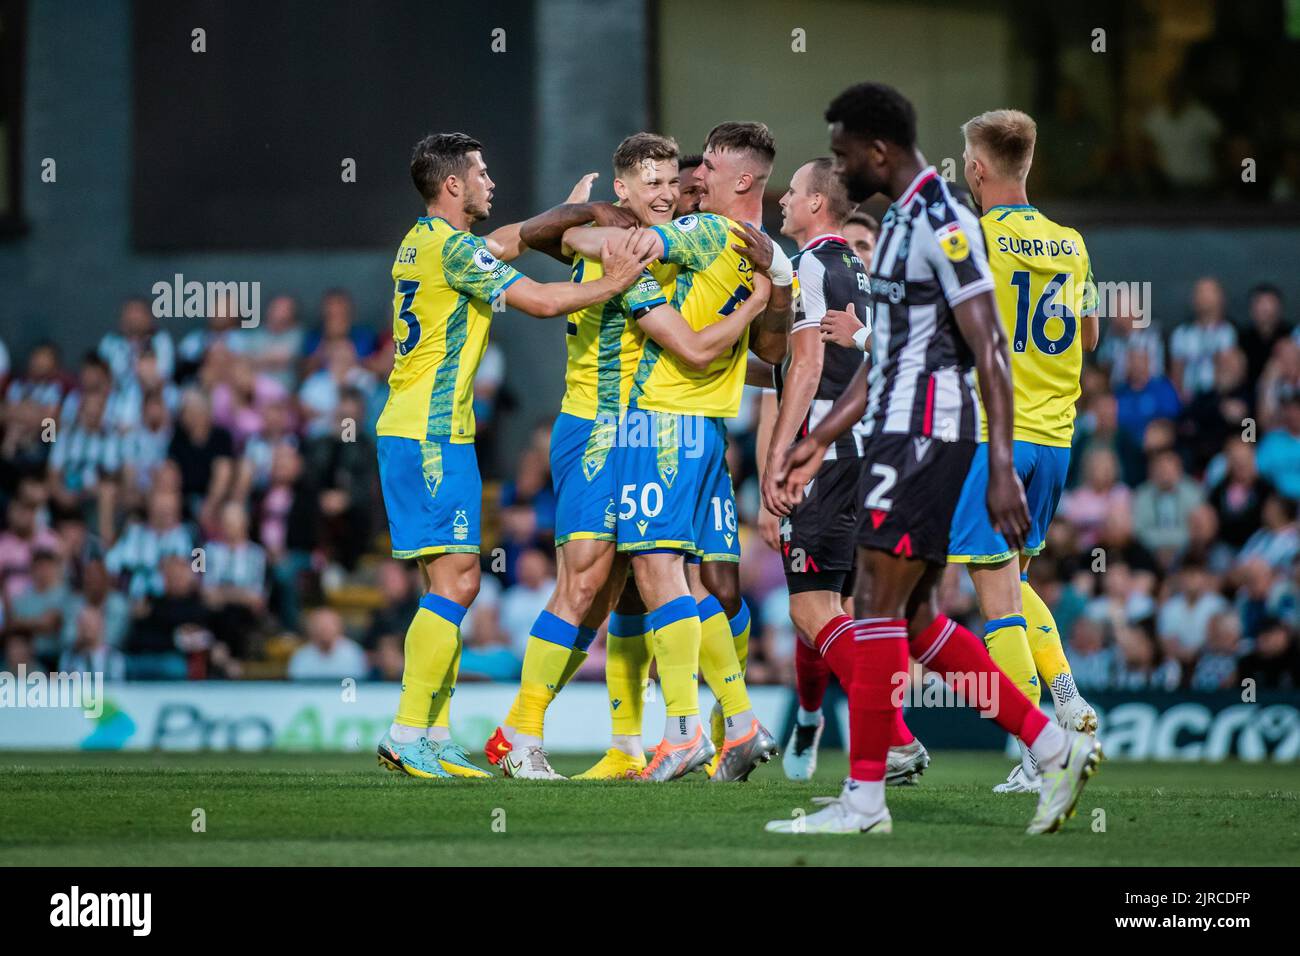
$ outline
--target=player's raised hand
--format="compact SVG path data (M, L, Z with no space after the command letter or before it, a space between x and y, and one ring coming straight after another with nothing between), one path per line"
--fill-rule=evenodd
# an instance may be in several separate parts
M782 503L789 506L780 514L788 514L794 503L801 501L803 497L803 489L815 475L821 464L825 449L815 438L807 436L789 447L782 456L772 477L782 488Z
M1012 469L990 469L986 502L992 526L1003 536L1012 550L1019 551L1024 547L1030 525L1030 518L1024 489L1020 479Z
M733 249L748 259L753 265L756 272L767 274L773 262L773 245L771 239L761 231L746 223L740 223L730 229L731 233L743 241L732 245Z
M821 321L820 331L823 342L831 343L848 348L855 348L856 344L853 336L864 327L860 318L856 316L855 305L849 302L846 311L834 310L827 310Z
M646 262L644 256L638 249L638 230L630 230L616 238L608 239L602 243L601 256L604 275L620 290L630 287L643 272Z
M599 172L590 172L579 179L571 191L565 202L569 204L585 203L589 201L594 182L599 176Z
M635 215L627 208L607 202L591 203L594 225L602 227L609 226L623 228L636 228L641 224Z

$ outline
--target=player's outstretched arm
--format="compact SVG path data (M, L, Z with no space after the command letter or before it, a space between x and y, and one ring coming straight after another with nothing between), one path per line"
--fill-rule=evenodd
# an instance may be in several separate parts
M483 237L489 251L498 260L508 262L518 258L527 248L521 238L521 229L522 223L510 223L495 230Z
M802 489L812 478L820 466L825 451L836 438L863 418L867 404L867 380L868 366L865 362L856 372L825 418L809 435L787 449L781 459L773 479L783 485L786 499L797 503L802 497Z
M508 286L504 293L508 305L530 315L541 318L571 313L611 298L631 286L641 275L646 262L638 253L635 233L615 229L617 236L612 242L604 242L599 253L603 267L603 275L598 279L583 283L562 282L538 283L523 276Z
M987 504L992 525L1016 551L1022 548L1029 528L1029 514L1023 487L1015 471L1013 449L1013 394L1006 337L991 292L982 292L954 305L954 314L960 331L974 355L982 402L987 416L989 472Z
M593 222L599 227L635 227L638 223L635 215L626 209L607 202L581 202L562 204L531 218L520 225L520 236L525 247L537 250L566 263L571 259L566 253L563 238L567 230Z
M565 231L563 235L563 245L579 254L590 257L598 256L603 243L616 240L626 234L628 230L611 226L595 226L591 227L579 226ZM661 258L663 254L663 239L653 230L641 228L633 231L638 245L637 250L645 260L650 261Z
M768 452L769 459L784 452L794 441L801 424L805 420L819 386L824 360L824 348L818 327L813 326L790 333L790 363L784 374L782 394ZM769 460L760 486L763 503L768 510L775 514L786 514L799 502L791 499L786 495L784 485L776 481L777 461Z
M701 371L735 345L746 329L765 309L771 284L764 276L755 276L755 291L730 314L700 330L693 329L679 312L670 305L664 304L655 307L637 320L643 331L659 345L675 355L692 368Z

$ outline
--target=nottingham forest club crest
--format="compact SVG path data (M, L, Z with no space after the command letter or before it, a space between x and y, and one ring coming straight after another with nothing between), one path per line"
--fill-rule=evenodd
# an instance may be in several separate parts
M467 513L466 509L457 509L452 523L453 527L453 536L455 540L460 541L467 540L469 528Z

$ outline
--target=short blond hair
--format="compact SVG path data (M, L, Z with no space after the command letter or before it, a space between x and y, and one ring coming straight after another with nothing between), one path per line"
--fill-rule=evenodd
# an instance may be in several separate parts
M986 112L967 121L961 128L967 144L980 150L997 174L1010 179L1023 180L1027 175L1031 166L1036 142L1036 122L1027 114L1019 110L1004 109Z

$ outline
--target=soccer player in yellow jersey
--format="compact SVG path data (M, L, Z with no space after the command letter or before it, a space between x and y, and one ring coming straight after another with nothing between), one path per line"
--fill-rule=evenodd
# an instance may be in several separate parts
M692 328L659 290L672 290L677 267L657 262L632 291L570 314L567 329L566 391L551 439L551 467L557 495L556 539L558 563L557 588L531 629L524 657L520 688L509 715L485 747L488 758L509 776L525 779L558 779L542 747L545 710L586 658L589 646L626 579L627 559L615 560L616 514L614 453L619 420L633 386L633 375L648 337L692 367L702 368L732 348L767 301L760 292L722 321L699 330ZM625 138L613 154L614 187L622 206L642 225L670 222L676 198L678 148L674 140L644 131ZM574 283L596 282L601 273L601 260L563 247L559 218L540 223L541 216L522 227L522 241L570 263ZM609 205L596 203L587 214L596 224L611 218ZM622 767L622 775L642 769L646 762L639 752Z
M673 780L710 763L717 747L704 735L699 715L696 673L702 671L722 706L723 744L712 780L740 780L775 752L775 742L754 716L744 684L733 624L718 597L702 581L698 565L706 558L734 567L740 557L734 497L726 467L724 419L738 414L746 364L747 331L727 354L698 369L653 340L646 342L617 439L617 548L631 554L638 589L648 608L645 627L651 633L668 716L664 737L640 778L655 781ZM789 260L773 269L773 245L752 226L760 222L762 187L770 173L775 151L769 131L759 123L729 123L716 127L706 143L700 177L703 190L700 212L647 230L651 255L679 267L672 299L692 328L703 329L723 321L753 294L755 269L772 272L773 293L757 332L757 347L770 355L782 355L790 305ZM600 230L569 230L564 242L586 254L609 236Z
M460 624L479 587L479 536L481 485L474 452L473 378L486 346L493 302L502 297L513 308L540 317L572 312L622 292L637 280L644 268L628 237L602 247L603 277L590 283L535 283L506 264L523 249L519 224L502 228L485 239L472 234L469 227L488 216L494 188L482 156L482 144L462 133L428 135L414 147L411 176L427 208L400 244L393 267L395 364L389 379L390 395L376 426L380 479L395 558L419 560L429 586L406 636L402 689L395 721L378 746L379 765L417 777L485 776L450 739L447 716L460 653Z
M1051 611L1029 585L1026 570L1032 556L1040 552L1066 480L1084 350L1095 349L1099 333L1095 290L1088 252L1078 231L1055 223L1028 202L1026 184L1037 136L1033 118L1016 110L998 110L976 116L963 125L965 177L983 213L981 220L999 311L1010 342L1014 396L1014 460L1028 500L1032 524L1024 548L1016 553L990 525L984 503L987 478L987 444L979 445L952 523L949 561L967 563L986 620L985 641L992 658L1032 701L1040 700L1039 674L1052 692L1058 721L1067 728L1092 733L1097 729L1097 715L1077 692ZM1022 744L1022 760L996 792L1038 792L1040 783L1034 758Z

